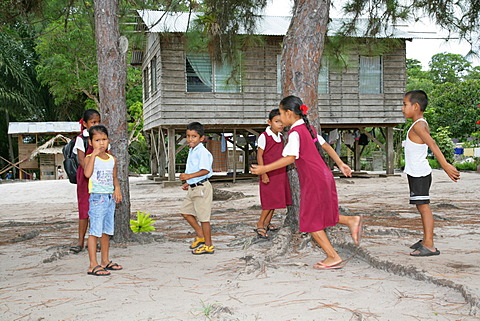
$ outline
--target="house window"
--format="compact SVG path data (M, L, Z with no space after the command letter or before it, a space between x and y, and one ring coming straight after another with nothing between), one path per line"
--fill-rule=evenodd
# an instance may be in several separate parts
M187 92L241 92L241 76L239 72L233 72L233 67L224 62L223 64L216 63L212 63L208 54L187 54L186 61Z
M321 65L318 78L318 94L327 94L329 91L329 71L328 60L324 57L326 56L322 56ZM282 88L281 79L281 55L277 55L277 93L281 93Z
M359 73L359 92L362 94L377 94L382 93L382 56L360 56Z
M151 90L152 94L156 92L157 90L157 64L156 57L152 58L150 66L151 72Z
M325 56L322 56L321 63L321 67L319 72L318 81L318 94L325 94L329 93L329 70L328 61Z
M143 78L144 82L143 85L144 95L144 99L148 99L149 97L149 84L150 86L149 79L149 71L148 67L144 69L143 74Z

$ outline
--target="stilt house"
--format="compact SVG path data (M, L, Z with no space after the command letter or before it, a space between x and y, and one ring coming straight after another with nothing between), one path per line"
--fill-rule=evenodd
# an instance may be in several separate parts
M180 13L167 13L160 11L139 10L138 14L145 28L147 36L146 47L142 57L144 93L144 129L149 135L152 148L152 173L161 173L166 164L163 160L168 159L169 180L174 180L175 164L175 153L182 149L175 147L182 139L187 124L193 121L201 122L209 133L233 133L234 148L242 148L247 169L253 144L250 144L252 134L257 135L265 129L268 112L277 107L281 99L280 72L281 45L292 17L264 16L258 20L256 32L260 40L257 45L242 53L241 67L239 71L225 62L221 64L214 61L206 54L189 50L185 33L193 24L198 14ZM346 133L362 132L383 149L386 156L386 174L393 173L394 152L393 147L393 127L404 121L401 110L406 80L406 41L412 38L410 34L391 27L378 37L385 40L397 39L395 47L380 55L367 55L368 50L356 50L349 52L347 68L332 68L326 59L322 60L318 89L318 105L321 125L324 133L337 129ZM358 139L348 139L348 145L351 149L354 161L351 165L359 171L361 150ZM387 140L385 145L367 131L367 127L378 127ZM329 26L329 35L334 35L343 21L333 19ZM165 133L169 143L164 143ZM233 162L233 167L237 167L237 162Z

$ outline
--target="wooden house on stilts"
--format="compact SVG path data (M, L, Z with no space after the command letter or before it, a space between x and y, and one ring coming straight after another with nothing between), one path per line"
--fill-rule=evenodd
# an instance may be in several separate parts
M186 125L194 120L203 123L207 133L216 134L221 138L225 132L233 134L230 138L234 148L243 150L245 162L243 166L248 170L250 156L255 147L254 136L265 130L268 111L277 107L281 98L280 71L281 44L289 25L290 17L263 16L259 19L255 34L262 40L242 53L239 69L224 62L220 64L212 60L208 54L188 49L186 32L192 25L198 14L180 13L168 13L160 11L139 10L138 15L146 31L146 46L141 61L143 73L144 95L144 130L150 136L152 173L165 175L164 169L168 168L168 180L175 180L175 154L185 146L178 146L184 137ZM323 59L319 76L318 95L319 116L323 134L331 136L327 141L341 142L349 147L354 161L350 166L360 171L361 142L358 138L359 133L377 144L383 151L386 162L386 174L394 174L393 126L404 122L401 110L406 80L406 41L412 39L412 35L394 28L388 28L376 39L377 43L384 41L390 44L389 50L373 56L368 49L367 38L351 37L359 43L364 39L365 50L358 46L348 52L345 68L332 67L327 59ZM329 26L329 35L333 36L342 24L342 20L333 19ZM380 128L386 144L381 142L365 128ZM233 161L233 175L237 173L237 161ZM216 148L225 149L221 141ZM363 34L360 26L358 34Z

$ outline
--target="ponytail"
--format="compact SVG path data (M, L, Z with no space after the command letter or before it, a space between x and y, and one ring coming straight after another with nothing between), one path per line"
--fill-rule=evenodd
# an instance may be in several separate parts
M300 98L296 96L291 95L282 99L280 103L280 108L293 111L295 114L301 116L314 142L318 152L326 164L325 156L324 155L324 151L319 142L317 137L314 132L310 124L308 119L307 114L308 107L305 106Z
M325 158L324 151L320 144L317 137L314 132L311 125L310 124L307 115L306 115L302 113L301 116L304 121L307 128L313 140L318 152L325 163L327 163Z

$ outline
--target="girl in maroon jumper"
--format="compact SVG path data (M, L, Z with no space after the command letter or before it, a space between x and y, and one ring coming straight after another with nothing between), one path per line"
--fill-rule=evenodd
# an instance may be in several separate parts
M279 228L270 223L272 219L275 209L284 208L288 205L291 205L291 200L290 187L285 167L261 175L259 184L260 188L260 197L262 208L261 215L257 224L257 228L254 230L260 238L268 238L267 232L270 230L274 231ZM281 158L284 145L282 133L284 126L280 118L280 113L279 109L273 109L269 114L269 118L268 122L269 126L258 138L257 160L259 165L265 165L273 162Z
M308 232L324 251L328 257L312 266L317 269L337 269L343 267L342 259L334 249L327 236L325 228L340 223L348 226L351 232L354 243L359 244L362 227L362 218L358 216L347 216L339 215L337 193L333 175L319 153L322 147L334 161L345 176L351 177L351 168L343 163L331 146L327 144L323 138L317 134L309 123L306 115L308 109L297 96L289 96L280 101L280 111L282 123L286 126L291 126L288 139L288 143L285 147L281 159L267 165L261 166L252 165L252 173L259 175L286 166L295 162L299 177L301 191L299 221L299 228L301 232Z
M83 250L84 246L86 232L88 227L88 219L89 203L88 180L84 174L84 164L85 156L93 152L93 148L88 143L86 144L87 148L85 148L85 141L89 136L88 131L92 126L99 125L101 121L99 112L93 109L89 109L84 112L83 118L80 121L82 134L77 136L75 145L73 151L77 156L79 164L80 165L77 170L77 196L79 217L78 236L77 244L71 247L70 250L74 253L78 253Z

